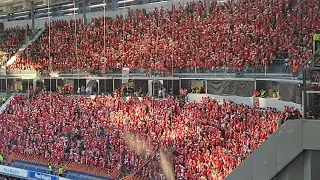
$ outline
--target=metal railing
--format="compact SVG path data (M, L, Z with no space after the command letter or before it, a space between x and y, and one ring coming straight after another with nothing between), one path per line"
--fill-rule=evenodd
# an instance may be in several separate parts
M170 69L170 68L165 71L151 70L144 68L130 69L130 73L146 73L150 74L157 73L162 73L167 72L172 73L235 73L239 72L250 73L272 73L289 74L292 72L292 68L288 66L282 65L284 66L272 65L267 67L262 66L256 67L252 67L248 66L243 68L239 68L219 67L208 67L204 68L204 67L199 68L199 67L177 68ZM101 73L112 74L121 74L123 70L119 68L115 69L109 68L110 69L100 70L93 70L77 69L63 70L55 71L61 74L97 74Z

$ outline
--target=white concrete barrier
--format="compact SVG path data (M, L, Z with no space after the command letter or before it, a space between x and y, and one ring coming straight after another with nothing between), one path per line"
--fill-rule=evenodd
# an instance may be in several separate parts
M301 104L299 104L291 102L284 101L276 99L270 98L259 98L259 106L263 108L272 107L277 109L278 110L283 111L287 105L287 107L293 107L295 107L293 108L300 110L301 112L302 108Z
M254 99L253 97L249 97L233 96L235 95L230 96L226 95L224 96L208 94L188 94L188 101L190 102L194 101L195 102L201 102L201 100L205 97L209 97L218 101L227 100L232 101L237 104L243 104L247 105L252 108L254 105ZM282 111L284 110L286 106L291 107L297 108L297 109L301 110L301 104L294 103L292 102L288 102L276 99L270 98L258 98L259 100L259 105L261 108L265 108L270 107L275 108L278 110Z

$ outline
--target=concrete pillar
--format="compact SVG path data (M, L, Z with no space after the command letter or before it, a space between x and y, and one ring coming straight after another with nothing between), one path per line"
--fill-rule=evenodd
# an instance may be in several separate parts
M31 9L30 12L31 25L31 29L34 33L35 26L35 23L34 18L35 20L34 15L34 6L35 6L33 1L31 1L30 6L31 6L30 9Z
M86 26L87 24L86 10L87 6L87 0L83 0L83 4L82 2L83 6L82 4L83 12L83 21Z
M210 13L211 5L211 0L205 0L206 7L206 11L207 17Z

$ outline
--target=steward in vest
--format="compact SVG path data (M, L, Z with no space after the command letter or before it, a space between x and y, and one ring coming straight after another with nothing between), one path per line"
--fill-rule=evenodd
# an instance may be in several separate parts
M265 98L266 96L266 91L262 89L261 89L260 93L260 97Z
M49 165L48 168L49 173L53 175L54 174L53 169L51 165Z
M313 37L313 41L320 41L320 34L318 33L316 33Z
M315 51L317 51L320 47L320 31L318 31L314 34L313 39L315 46Z
M4 158L1 154L0 156L0 164L3 165L4 163Z
M62 167L61 166L58 170L58 174L59 176L63 176L64 171Z
M2 103L5 103L6 101L6 97L2 97Z

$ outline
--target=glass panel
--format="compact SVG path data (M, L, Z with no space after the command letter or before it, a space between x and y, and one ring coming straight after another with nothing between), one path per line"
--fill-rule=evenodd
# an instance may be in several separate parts
M231 73L242 73L246 74L265 73L269 74L273 73L280 74L288 74L292 73L292 68L283 64L284 65L273 65L266 67L260 66L262 67L252 67L248 66L241 69L237 69L225 67L206 67L196 68L192 67L188 68L173 68L173 73L182 73L197 74L201 73L216 74L216 76L224 76L224 73L230 74ZM57 71L58 74L67 76L68 75L78 75L82 77L84 76L91 75L101 76L110 75L122 75L122 69L114 69L98 70L92 71L80 69L79 70L75 69L70 70L65 70ZM130 73L134 74L138 76L140 75L145 76L151 76L170 77L172 74L172 69L165 71L150 70L142 68L137 69L130 69ZM21 71L14 72L14 69L6 72L12 73L30 73L30 71L21 72ZM48 73L39 72L42 76L46 76Z

